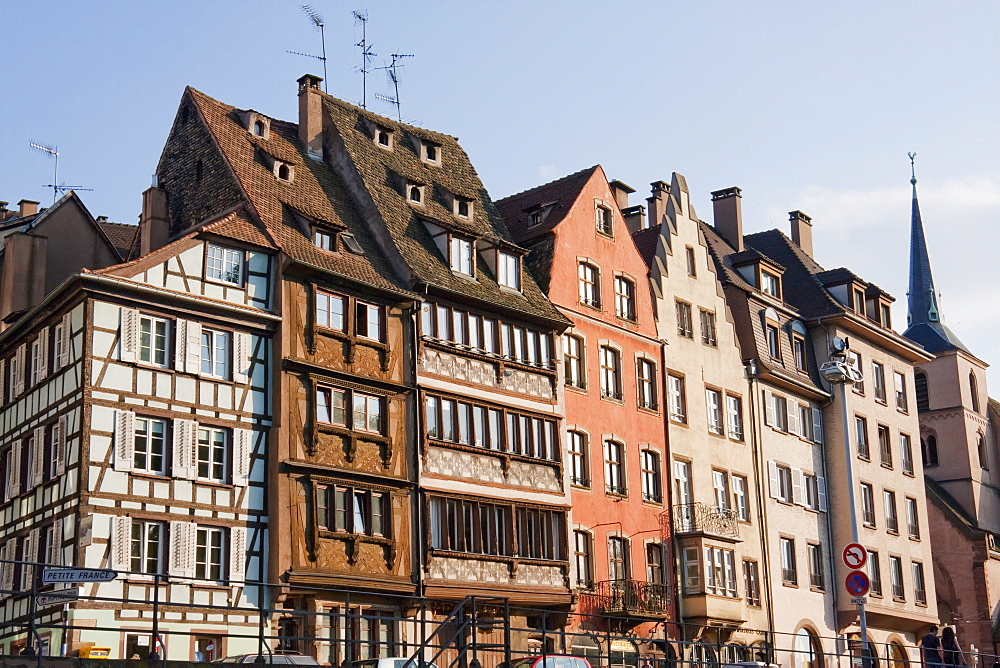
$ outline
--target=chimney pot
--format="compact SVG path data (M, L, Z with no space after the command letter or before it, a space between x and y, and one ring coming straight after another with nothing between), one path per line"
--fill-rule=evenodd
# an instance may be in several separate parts
M735 186L712 192L714 224L717 233L721 236L738 252L744 250L742 223L741 198L741 189Z
M629 207L628 198L630 194L636 191L632 188L619 180L612 180L609 184L614 198L620 210L624 210Z
M319 161L323 159L322 136L322 102L320 85L322 78L308 74L298 78L299 88L298 98L299 102L299 113L298 134L300 139L305 146L307 154L310 158Z
M660 180L651 183L651 196L647 198L648 218L648 223L647 227L656 227L663 223L662 218L666 211L666 199L669 195L670 185L664 181Z
M20 217L29 216L38 213L38 208L39 202L37 201L23 199L18 202L20 211L19 213Z
M97 222L107 222L109 218L105 215L98 215L96 219Z
M791 227L791 236L794 243L805 253L809 256L813 258L813 249L811 217L798 210L789 212L789 216Z

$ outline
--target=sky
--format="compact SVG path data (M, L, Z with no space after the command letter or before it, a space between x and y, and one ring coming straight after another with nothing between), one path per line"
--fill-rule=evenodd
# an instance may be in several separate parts
M915 151L920 202L944 319L976 356L999 366L989 374L994 393L1000 393L1000 287L993 259L1000 234L1000 69L1000 2L729 2L539 0L311 1L325 23L328 91L354 103L362 100L361 28L352 11L367 12L367 38L375 54L368 77L368 108L390 116L396 109L374 95L393 95L384 68L394 54L412 54L398 71L402 119L459 138L494 200L596 164L637 190L631 203L643 203L651 182L685 174L698 215L711 223L710 191L741 186L745 232L788 227L788 211L802 210L813 218L815 258L827 268L845 266L897 297L893 315L898 330L905 323L910 209L909 152ZM53 160L29 148L30 140L59 147L59 183L93 189L79 192L92 214L134 224L186 84L227 103L293 122L297 117L296 79L304 73L324 74L321 60L286 52L322 53L321 35L296 3L273 0L199 0L91 2L0 0L5 21L0 54L0 82L5 93L0 125L0 200L52 202Z

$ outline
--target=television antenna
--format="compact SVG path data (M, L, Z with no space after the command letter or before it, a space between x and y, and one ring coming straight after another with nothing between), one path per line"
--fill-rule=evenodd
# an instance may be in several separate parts
M58 198L59 194L71 190L92 191L93 189L87 188L80 186L68 186L64 184L60 184L58 180L58 162L60 154L55 145L43 144L39 142L29 141L29 146L37 152L50 158L54 159L54 170L53 183L44 185L44 187L53 189L53 203Z
M396 107L397 115L397 119L402 122L400 106L398 69L404 66L397 63L404 58L409 57L413 57L413 54L406 54L394 53L390 55L392 59L390 64L376 69L386 70L388 78L394 89L394 97L376 94L376 98L389 103Z
M319 60L323 63L324 81L324 92L328 92L327 61L325 42L325 25L322 16L317 13L310 5L302 5L301 8L303 12L320 31L321 35L322 56L301 52L286 50L287 53L312 58Z
M367 43L366 36L366 27L368 19L367 12L363 12L356 10L353 13L356 20L355 25L360 21L362 28L362 40L355 45L361 49L362 63L359 69L363 77L363 95L361 107L366 109L366 96L367 86L366 84L367 74L370 70L371 61L373 57L377 55L372 50L373 47Z

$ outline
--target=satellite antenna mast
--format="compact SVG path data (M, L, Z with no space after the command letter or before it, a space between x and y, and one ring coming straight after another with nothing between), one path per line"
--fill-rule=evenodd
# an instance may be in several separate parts
M302 5L301 9L315 26L319 28L321 34L322 52L322 57L312 54L286 50L287 53L316 59L322 61L323 65L324 79L324 92L328 92L327 60L325 44L325 25L322 17L309 5Z
M367 108L366 103L366 96L367 86L366 84L367 74L370 70L371 59L377 55L372 50L372 46L367 43L366 38L366 26L368 18L367 13L356 10L353 13L356 20L356 25L359 21L362 26L362 40L355 45L361 49L362 61L360 68L363 78L363 89L362 108Z
M394 88L395 95L392 97L380 95L376 95L377 98L394 105L397 111L397 119L402 123L400 106L399 89L398 87L399 81L397 69L403 67L403 65L399 65L397 61L407 57L413 57L413 54L405 54L391 53L392 62L387 66L379 68L387 71L388 77Z
M54 172L53 183L44 185L44 187L53 189L53 202L55 202L60 193L72 190L91 191L92 189L79 186L67 186L58 182L58 160L60 154L56 146L30 141L29 146L41 154L54 159Z

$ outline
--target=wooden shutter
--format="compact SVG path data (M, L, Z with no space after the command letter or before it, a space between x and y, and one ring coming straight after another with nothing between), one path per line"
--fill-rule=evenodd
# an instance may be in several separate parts
M770 460L767 464L768 468L769 484L769 496L776 499L779 498L779 485L777 464Z
M828 510L827 503L827 496L826 479L822 476L817 476L817 490L819 510L825 512Z
M174 368L179 371L186 371L187 347L187 329L188 321L179 318L175 321L174 328L174 343L175 347Z
M232 457L232 484L238 486L246 486L249 482L251 467L252 447L254 432L248 429L234 429L233 432L231 453Z
M230 554L229 575L228 579L232 582L240 582L246 579L246 553L247 531L246 527L232 527L230 530Z
M0 360L0 403L3 403L6 399L6 360Z
M233 339L233 381L237 383L247 383L249 380L250 358L251 352L251 334L247 332L234 332Z
M125 411L118 409L115 414L114 463L114 470L126 472L133 470L134 454L135 414L130 411Z
M178 418L173 420L173 465L172 472L174 477L185 479L195 479L197 470L195 454L197 443L197 422Z
M17 349L15 354L17 361L16 375L12 378L13 388L13 396L17 396L23 393L25 382L25 360L26 344L21 344Z
M171 521L169 538L170 548L170 555L168 571L171 576L193 578L195 573L195 554L197 538L197 524L179 521Z
M48 358L50 333L50 328L47 326L41 329L38 336L39 351L38 372L38 381L47 377L49 369L49 362Z
M8 597L13 589L14 581L14 565L13 561L16 556L16 538L10 538L4 544L0 553L5 561L0 566L0 587L4 592L2 597Z
M121 322L119 336L119 360L127 362L134 362L138 361L139 326L139 314L137 309L131 308L121 308Z
M31 469L30 484L33 488L41 485L44 479L45 447L45 433L46 429L43 425L34 429L33 442L31 453Z
M816 408L812 408L813 430L813 441L817 443L823 443L823 429L822 410Z
M801 432L799 421L799 404L790 398L786 401L787 413L787 418L788 432L800 436Z
M53 427L54 431L52 437L52 446L54 450L55 470L55 475L61 475L65 473L66 468L67 450L66 452L68 419L66 415L61 415L58 420L58 424Z
M201 349L202 327L199 322L188 321L186 329L186 372L196 374L201 373Z
M762 392L764 408L764 421L766 426L774 426L775 419L773 407L773 395L769 390L765 389Z
M112 516L110 555L110 565L113 570L120 571L131 571L131 566L130 556L131 550L132 517L124 516Z
M11 462L11 470L8 477L7 498L9 499L18 495L20 490L20 482L22 451L22 441L18 440L12 445Z
M61 349L60 359L56 362L60 368L67 366L71 358L70 350L71 340L71 314L67 313L62 316L61 342L60 351Z
M51 566L57 566L62 565L63 526L63 518L56 518L51 525L51 539L47 546L47 553L44 558L44 561Z
M805 502L805 481L803 472L799 469L792 469L792 500L797 505L803 505Z
M41 528L36 527L31 530L29 534L29 545L26 546L24 560L30 562L39 562L39 558L40 556L44 557L46 555L39 555L40 535ZM32 569L32 574L33 576L36 569Z

